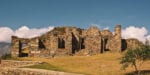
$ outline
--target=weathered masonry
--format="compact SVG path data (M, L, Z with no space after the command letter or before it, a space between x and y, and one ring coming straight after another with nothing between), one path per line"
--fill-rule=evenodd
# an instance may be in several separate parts
M33 57L37 56L44 57L54 56L73 55L92 55L96 54L103 53L106 51L116 52L120 52L128 48L132 48L137 47L140 43L138 40L134 39L122 39L121 36L121 25L116 25L116 26L113 33L108 30L101 30L98 28L93 26L88 29L82 29L74 27L57 27L43 35L38 37L28 39L26 38L19 38L15 36L12 36L12 46L11 53L13 57L21 57L26 56Z

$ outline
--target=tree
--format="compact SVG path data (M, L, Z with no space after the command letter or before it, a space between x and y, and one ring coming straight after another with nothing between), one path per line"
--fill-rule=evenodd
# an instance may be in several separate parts
M120 63L123 65L122 68L125 69L130 65L133 66L137 74L138 75L140 75L140 71L142 64L143 66L144 61L149 60L150 60L150 46L146 45L143 45L143 46L139 48L133 49L128 50L125 54L121 59Z

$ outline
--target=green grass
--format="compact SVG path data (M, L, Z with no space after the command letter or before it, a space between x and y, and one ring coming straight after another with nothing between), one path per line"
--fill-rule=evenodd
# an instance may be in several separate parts
M17 57L12 57L11 54L5 54L1 56L0 59L5 60L19 60L19 58Z
M40 64L29 66L23 67L26 68L30 68L43 69L51 70L58 71L66 71L64 69L56 66L51 65L51 64L46 63L42 63Z

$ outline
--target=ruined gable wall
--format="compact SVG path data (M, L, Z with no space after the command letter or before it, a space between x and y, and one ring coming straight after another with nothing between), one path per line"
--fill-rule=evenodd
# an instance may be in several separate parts
M41 45L42 45L44 46L38 49L42 52L41 53L40 56L44 57L51 56L55 55L56 53L57 48L58 50L58 33L53 31L51 32L49 32L45 34L40 37L39 38L40 42L41 40Z
M104 38L108 38L106 39L112 38L113 35L112 32L111 32L108 30L102 30L101 32L101 36Z
M81 37L82 31L82 30L78 28L72 27L67 27L66 30L66 36L65 34L66 38L66 49L67 49L69 54L74 54L80 50L81 48L81 41L82 35Z
M101 47L101 35L99 29L96 27L91 27L91 28L87 30L87 35L85 39L85 50L87 50L88 54L96 54L100 53Z

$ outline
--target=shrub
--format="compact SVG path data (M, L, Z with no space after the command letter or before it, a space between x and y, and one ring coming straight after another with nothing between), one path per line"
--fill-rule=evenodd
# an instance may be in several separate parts
M1 59L7 60L5 59L12 59L11 54L6 54L2 55Z

